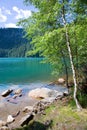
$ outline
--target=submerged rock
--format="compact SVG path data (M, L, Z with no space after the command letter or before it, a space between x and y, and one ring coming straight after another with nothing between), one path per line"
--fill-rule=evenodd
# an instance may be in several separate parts
M10 99L7 99L7 102L14 104L17 104L17 101L12 98L8 98Z
M59 95L60 95L58 91L49 89L47 88L36 88L38 89L31 90L28 94L29 97L37 98L42 99L48 98L55 97ZM62 94L63 94L63 93L62 92Z
M22 97L22 93L18 94L13 95L13 97L11 98L15 99L19 97Z
M15 95L11 98L15 99L19 96L17 95Z
M22 93L22 89L18 88L20 89L15 90L15 92L14 93L18 95Z
M14 90L10 89L5 91L0 95L4 97L5 97L9 95L9 94Z

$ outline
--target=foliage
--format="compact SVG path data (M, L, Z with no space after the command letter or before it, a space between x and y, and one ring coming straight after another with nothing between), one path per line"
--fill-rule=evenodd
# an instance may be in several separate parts
M30 2L37 8L39 9L38 12L33 13L32 16L25 20L19 22L25 29L27 38L29 39L31 38L32 40L31 45L32 43L33 47L32 51L29 51L28 54L29 55L35 54L39 52L40 55L46 57L48 62L50 62L54 67L54 69L57 75L61 72L67 68L67 74L70 70L70 62L68 65L67 60L69 57L68 52L66 44L65 30L63 26L62 15L63 2L62 0L58 1L56 0L52 0L47 2L46 0L38 1L40 0L25 0L27 3ZM87 5L85 0L83 1L76 0L78 1L72 0L66 0L64 1L65 13L65 19L67 23L67 27L69 35L70 45L73 57L73 61L78 74L78 80L81 80L80 76L81 77L85 77L86 75L83 71L83 70L87 63L86 62L87 52L85 48L87 47L86 37L87 33L86 34L87 23L86 14L87 10L86 9Z
M61 73L64 69L66 73L67 85L68 87L68 73L72 67L72 69L73 77L75 90L74 93L74 99L76 99L77 86L77 82L78 80L78 84L83 82L84 80L87 84L87 78L86 74L87 70L87 64L86 62L87 52L85 48L87 48L87 31L86 33L87 27L87 17L86 19L87 13L87 6L86 1L76 0L78 1L72 0L41 0L43 1L35 0L26 0L26 2L31 2L37 9L38 7L38 12L33 13L31 17L26 20L20 21L19 23L24 27L27 34L26 35L28 39L32 39L31 43L33 47L32 52L31 50L28 54L30 55L38 53L42 56L46 57L47 61L51 63L54 67L56 70L56 74ZM69 64L67 63L67 59L69 59ZM76 74L77 71L77 76Z
M47 1L44 0L40 2L38 1L31 1L35 6L39 8L40 11L32 14L32 15L29 19L25 20L24 20L20 22L19 23L24 26L25 30L27 33L26 35L28 39L32 39L31 43L33 47L32 51L29 51L28 54L29 55L35 54L39 52L40 56L46 57L47 61L51 63L55 69L56 74L58 75L63 69L65 72L66 67L65 66L66 59L68 59L67 49L65 41L65 32L61 22L60 13L61 7L61 3L57 3L56 0L49 1L47 5ZM70 68L68 64L66 62L67 69ZM59 28L60 26L60 30Z

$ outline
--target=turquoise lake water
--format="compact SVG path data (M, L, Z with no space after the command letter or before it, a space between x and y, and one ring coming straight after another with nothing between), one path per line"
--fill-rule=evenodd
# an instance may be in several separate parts
M15 88L20 86L24 87L23 86L27 88L29 85L33 87L44 85L45 83L49 81L53 78L51 74L52 69L50 65L46 63L42 63L42 61L45 59L41 58L0 58L0 90L5 89L11 87L15 87Z
M40 62L43 61L43 58L0 58L0 83L23 83L36 81L40 80L41 81L49 80L52 77L51 72L51 66L48 64L46 63L44 64Z
M65 88L64 88L60 86L52 85L48 85L50 81L53 81L54 79L55 78L51 75L52 69L52 68L49 64L45 63L43 63L41 62L45 59L41 58L0 58L0 93L5 90L8 89L16 89L21 88L26 92L32 89L34 89L40 87L45 87L58 90L59 91L63 91L67 89Z

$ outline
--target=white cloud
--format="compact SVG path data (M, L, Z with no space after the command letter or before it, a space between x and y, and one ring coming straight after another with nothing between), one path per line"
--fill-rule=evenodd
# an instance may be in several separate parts
M17 28L19 27L15 25L17 24L12 23L8 23L4 25L6 26L4 27L9 28Z
M11 15L11 11L6 9L5 12L6 14Z
M0 9L0 22L6 22L7 20L7 16L5 16L2 12L1 7Z
M14 6L13 9L15 12L20 13L19 9L17 8L19 7Z
M3 13L10 15L12 14L10 10L5 8L3 5L2 9Z
M15 18L18 19L25 18L29 18L27 17L31 16L31 11L29 10L25 10L17 8L19 7L14 6L13 8L13 12L14 10L17 14Z

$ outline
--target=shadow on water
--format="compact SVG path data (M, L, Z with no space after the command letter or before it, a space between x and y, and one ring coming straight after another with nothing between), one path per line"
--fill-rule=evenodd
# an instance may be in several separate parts
M17 130L48 130L50 127L50 130L51 130L53 121L51 120L52 121L47 121L44 123L39 122L35 121L32 123L22 128L16 129Z

